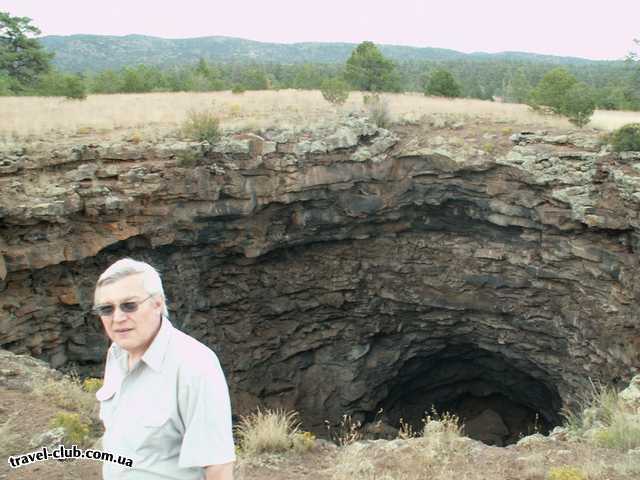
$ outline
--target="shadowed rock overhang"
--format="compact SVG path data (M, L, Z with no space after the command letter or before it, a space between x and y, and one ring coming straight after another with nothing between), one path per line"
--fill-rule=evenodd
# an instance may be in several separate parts
M35 355L58 367L77 364L86 372L100 373L107 345L98 321L90 315L94 283L99 273L118 257L129 256L151 262L163 275L173 322L216 350L228 375L235 412L243 415L258 405L299 409L306 427L321 432L325 420L336 421L346 412L368 422L382 409L391 425L402 418L416 424L430 406L457 411L473 426L475 419L492 417L497 434L480 429L488 443L508 443L536 422L544 430L558 423L560 410L591 378L611 384L628 381L639 361L638 205L640 201L640 154L611 154L586 134L550 135L543 132L508 135L491 156L476 145L469 130L451 130L447 126L405 125L388 132L354 116L340 124L308 131L270 131L226 137L214 146L187 142L25 146L0 152L0 347Z

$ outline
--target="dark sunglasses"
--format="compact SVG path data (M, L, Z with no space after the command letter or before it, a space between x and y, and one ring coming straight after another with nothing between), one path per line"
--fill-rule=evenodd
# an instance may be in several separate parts
M129 301L121 303L118 306L122 312L127 313L132 313L138 310L139 306L144 302L155 295L152 294L140 301ZM112 305L98 305L93 307L92 311L98 316L107 317L111 316L115 313L116 306Z

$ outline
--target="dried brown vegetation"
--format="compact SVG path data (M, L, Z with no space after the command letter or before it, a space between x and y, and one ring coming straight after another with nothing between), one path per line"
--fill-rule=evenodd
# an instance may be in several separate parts
M91 95L86 101L80 103L54 97L0 97L0 109L3 113L0 123L0 141L33 140L55 137L111 137L126 139L133 133L149 141L178 133L189 112L207 110L214 113L219 118L223 129L259 129L269 127L288 128L303 125L307 127L330 121L349 112L359 112L364 110L363 96L357 92L353 93L342 107L337 109L325 101L319 91L282 90L246 92L242 95L235 95L230 92ZM392 121L417 121L425 115L439 114L454 115L462 120L479 117L509 125L537 124L551 128L570 128L570 124L562 118L546 116L533 112L526 105L499 103L469 99L450 99L427 97L419 94L382 94ZM640 121L640 112L627 112L597 111L590 126L605 130L611 130L625 124Z

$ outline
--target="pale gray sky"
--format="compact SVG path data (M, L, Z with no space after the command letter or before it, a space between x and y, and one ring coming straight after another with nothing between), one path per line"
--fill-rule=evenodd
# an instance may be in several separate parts
M364 40L370 40L377 43L447 48L465 52L523 51L543 54L566 55L597 59L621 59L634 47L633 38L640 38L640 0L539 0L532 2L512 0L384 0L259 0L0 0L0 10L19 16L28 16L46 34L68 35L79 33L111 35L141 34L172 38L224 35L261 41L287 43L309 41L357 43Z

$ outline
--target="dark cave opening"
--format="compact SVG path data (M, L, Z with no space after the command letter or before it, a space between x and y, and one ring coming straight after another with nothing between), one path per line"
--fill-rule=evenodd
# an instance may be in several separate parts
M472 344L450 346L435 354L413 357L407 361L401 371L387 386L387 395L378 403L376 411L365 413L365 421L372 422L381 416L388 425L397 426L402 422L411 426L414 432L423 430L425 416L442 415L446 413L456 415L464 425L463 431L465 435L490 445L503 446L515 443L522 437L536 432L546 434L561 421L560 411L562 402L557 390L540 369L530 362L519 357L509 357L501 352L491 351Z

